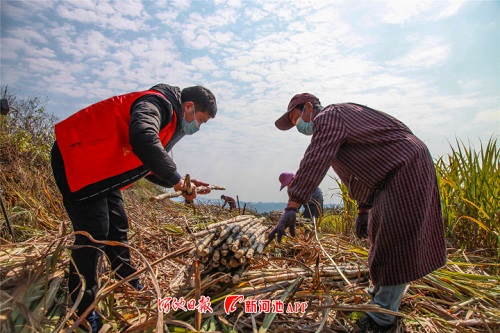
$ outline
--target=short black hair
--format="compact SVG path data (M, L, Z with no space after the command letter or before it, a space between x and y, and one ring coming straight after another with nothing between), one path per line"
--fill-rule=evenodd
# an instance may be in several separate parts
M202 86L195 86L189 87L183 89L181 93L181 102L183 103L188 101L192 101L195 105L195 109L205 112L208 112L211 118L215 118L217 111L216 98L210 90Z

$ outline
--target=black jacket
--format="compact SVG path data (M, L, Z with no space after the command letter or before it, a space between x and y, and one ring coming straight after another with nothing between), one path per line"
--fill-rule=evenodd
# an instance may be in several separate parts
M167 101L155 95L145 96L139 99L132 105L129 135L133 153L138 156L148 171L152 171L153 175L148 176L147 179L155 183L164 187L171 187L177 183L181 178L177 172L175 164L168 154L173 147L184 135L181 124L182 120L181 97L181 92L179 88L163 84L158 84L151 88L165 95ZM177 116L177 124L175 133L164 148L158 137L159 131L167 125L172 119L172 112L175 112Z

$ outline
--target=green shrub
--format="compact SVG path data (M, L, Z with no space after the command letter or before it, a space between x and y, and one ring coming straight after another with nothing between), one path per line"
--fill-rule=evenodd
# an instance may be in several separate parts
M439 180L444 219L447 236L455 247L471 250L485 249L496 251L500 259L499 235L500 229L500 151L498 147L496 138L491 137L485 146L482 142L478 151L471 146L467 147L463 142L457 140L455 148L451 146L451 153L440 158L436 163L436 168Z

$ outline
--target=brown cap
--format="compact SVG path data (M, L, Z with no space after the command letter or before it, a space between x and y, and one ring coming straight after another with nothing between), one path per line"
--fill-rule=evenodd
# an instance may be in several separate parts
M277 121L276 119L275 125L278 129L283 130L288 130L294 126L289 117L289 112L299 105L308 102L315 104L319 104L320 103L319 99L315 96L311 94L307 93L302 93L300 94L296 94L290 101L286 113L281 116Z

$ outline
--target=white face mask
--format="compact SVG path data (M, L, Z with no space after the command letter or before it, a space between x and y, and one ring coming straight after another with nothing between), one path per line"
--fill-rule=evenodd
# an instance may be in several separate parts
M199 124L196 118L196 111L194 107L193 106L194 120L190 122L187 122L184 117L182 120L182 128L183 132L187 135L191 135L198 131L199 129Z
M313 131L313 123L312 118L310 121L306 122L302 119L302 115L303 115L305 108L305 104L301 115L298 119L296 125L298 131L303 134L308 136L312 135Z

